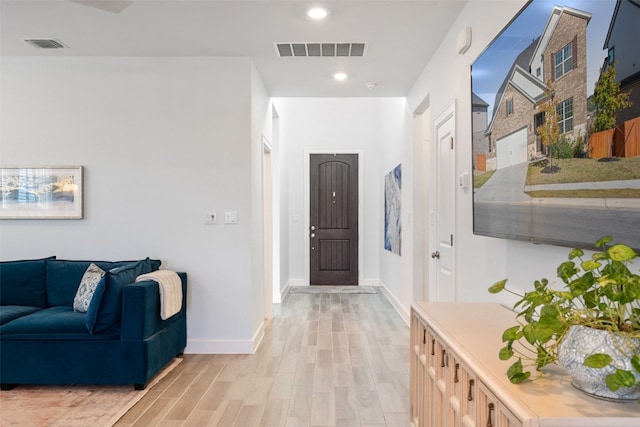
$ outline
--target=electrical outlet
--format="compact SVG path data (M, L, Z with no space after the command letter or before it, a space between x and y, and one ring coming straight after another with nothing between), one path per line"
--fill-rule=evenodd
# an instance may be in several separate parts
M217 216L216 212L210 212L206 214L205 219L205 225L215 225L217 222Z

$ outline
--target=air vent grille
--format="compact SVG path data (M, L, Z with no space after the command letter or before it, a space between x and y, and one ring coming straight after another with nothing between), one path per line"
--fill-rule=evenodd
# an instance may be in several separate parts
M25 39L24 41L33 46L38 48L45 49L57 49L63 48L67 47L59 41L55 39Z
M275 43L276 51L279 57L360 57L364 56L366 48L366 43L342 42L325 42L323 43Z

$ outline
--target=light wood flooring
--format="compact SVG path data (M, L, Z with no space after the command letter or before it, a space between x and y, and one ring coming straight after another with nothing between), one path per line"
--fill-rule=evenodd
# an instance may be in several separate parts
M270 426L296 427L319 426L401 426L408 427L409 383L409 328L382 294L293 294L289 293L281 304L274 306L274 318L266 323L264 340L255 355L184 355L184 361L156 385L128 412L120 419L116 426L210 426L233 427Z

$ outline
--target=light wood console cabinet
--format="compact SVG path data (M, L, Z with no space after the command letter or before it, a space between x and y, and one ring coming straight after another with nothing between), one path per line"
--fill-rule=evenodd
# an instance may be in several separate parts
M599 400L573 388L569 378L560 367L550 367L544 377L518 385L511 384L505 374L510 363L498 359L502 333L506 328L515 325L515 313L497 304L485 303L415 303L411 309L410 413L412 427L538 427L595 426L599 427L640 426L640 406L637 402L617 403Z

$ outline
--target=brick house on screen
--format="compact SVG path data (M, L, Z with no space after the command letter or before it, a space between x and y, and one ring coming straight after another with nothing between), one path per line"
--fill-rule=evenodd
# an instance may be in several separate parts
M615 63L616 67L616 82L620 82L620 91L629 94L630 106L618 112L616 125L620 125L626 121L640 116L640 49L638 45L640 41L640 0L617 0L603 48L607 49L608 55L604 62L602 70Z
M559 132L571 139L586 135L587 125L587 30L587 26L591 17L589 13L566 7L555 6L552 11L542 34L529 45L515 60L496 96L492 117L486 132L487 147L496 147L492 152L487 152L487 165L494 165L498 169L530 161L543 156L543 149L535 130L539 126L544 123L543 113L540 112L540 106L546 99L547 82L552 89L551 93L558 115Z

